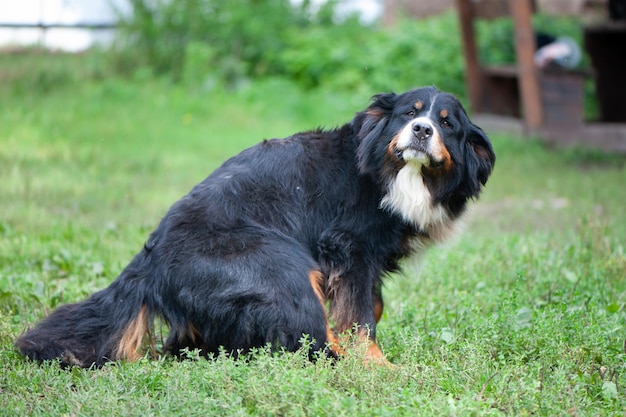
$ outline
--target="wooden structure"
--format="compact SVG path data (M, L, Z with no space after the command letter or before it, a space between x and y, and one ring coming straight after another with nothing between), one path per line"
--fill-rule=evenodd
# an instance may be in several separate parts
M471 109L474 116L489 115L519 122L520 128L514 129L528 135L536 135L556 144L585 146L626 153L626 124L616 123L586 123L584 119L584 82L592 73L562 69L542 70L536 67L534 60L536 49L536 36L532 26L532 15L535 11L534 0L456 0L459 16L466 68L466 78ZM517 63L505 66L484 66L479 61L474 26L475 19L492 19L504 16L512 17L514 28L514 43Z

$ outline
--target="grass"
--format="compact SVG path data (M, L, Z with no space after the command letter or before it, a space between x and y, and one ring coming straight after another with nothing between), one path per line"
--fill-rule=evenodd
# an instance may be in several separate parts
M60 304L79 300L112 281L139 248L169 206L229 156L264 138L282 137L299 130L344 123L367 104L369 98L321 91L302 92L279 80L259 82L237 91L195 92L150 79L133 83L112 78L95 82L58 77L60 87L34 77L30 89L18 83L16 88L2 87L0 114L0 415L145 415L274 415L397 416L470 415L623 415L626 411L626 279L626 219L624 213L626 171L623 158L580 151L547 150L537 141L491 134L499 161L484 194L469 213L466 232L454 242L432 250L421 259L407 261L404 272L388 279L385 291L386 309L378 329L381 347L398 368L365 367L355 353L334 365L324 360L309 364L302 353L273 355L261 349L245 362L224 358L178 362L165 358L112 365L100 370L60 370L56 364L39 365L25 361L11 346L18 333Z

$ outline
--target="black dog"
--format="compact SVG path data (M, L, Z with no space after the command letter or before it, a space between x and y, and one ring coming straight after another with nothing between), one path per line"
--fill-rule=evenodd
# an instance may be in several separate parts
M477 197L493 169L496 156L483 130L472 124L457 98L429 86L400 94L376 94L371 105L340 129L300 133L282 140L266 140L227 161L170 209L140 252L109 287L76 304L61 306L41 323L18 338L16 344L23 354L35 360L59 359L62 365L99 366L108 361L138 359L140 345L155 316L161 317L172 330L164 348L178 356L184 348L199 349L207 356L222 349L235 354L268 345L292 351L300 347L305 334L312 340L312 351L326 350L332 356L344 352L336 335L355 329L357 338L367 344L366 356L369 360L386 361L376 344L376 325L383 311L381 291L383 275L398 269L399 260L455 233L459 219L469 200Z

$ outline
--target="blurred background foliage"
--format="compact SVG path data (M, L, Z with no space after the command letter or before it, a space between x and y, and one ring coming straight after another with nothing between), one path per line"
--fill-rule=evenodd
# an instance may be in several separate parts
M115 50L115 68L125 74L147 68L159 75L166 74L174 80L188 83L210 85L217 83L233 85L258 77L277 76L288 78L307 89L323 85L342 90L366 89L370 91L402 90L419 85L432 84L458 95L464 94L464 67L457 16L452 11L436 17L420 20L405 18L392 26L382 27L376 23L362 24L356 15L338 18L335 11L338 1L329 1L320 6L310 1L295 4L286 0L233 0L226 2L218 0L181 0L175 1L131 0L133 12L130 18L122 19L122 29ZM499 19L494 22L484 22L478 27L479 49L484 63L514 63L512 19ZM533 19L537 30L562 36L570 36L580 41L580 24L575 19L538 15Z
M257 1L251 0L235 0L227 2L212 0L185 0L155 3L149 0L132 0L133 16L122 20L121 32L113 51L115 70L130 76L137 71L169 76L174 81L206 87L221 84L235 86L260 77L284 77L307 89L323 86L343 90L365 89L372 91L403 90L417 85L432 84L457 93L464 92L462 59L456 18L453 13L418 24L407 19L392 27L381 28L375 24L362 24L356 15L338 18L335 12L337 2L330 1L320 6L307 1L297 4L282 0Z
M329 90L371 95L383 91L401 91L418 86L433 85L457 95L465 102L464 63L457 15L454 11L419 20L408 18L400 19L393 25L383 25L379 22L364 23L355 15L339 15L336 11L339 0L331 0L323 4L306 0L296 3L285 0L176 0L130 0L133 13L121 15L117 38L111 47L72 57L51 56L46 66L30 65L27 57L19 60L1 56L3 69L0 78L14 82L3 84L22 92L33 88L45 91L65 85L73 85L77 79L121 77L136 80L155 78L164 79L200 92L220 88L238 88L255 80L267 78L280 78L306 90L322 87ZM480 60L488 65L515 62L512 19L502 18L494 21L480 22L477 26ZM560 18L538 14L533 18L537 30L580 40L580 22L571 17ZM594 101L591 89L587 96Z

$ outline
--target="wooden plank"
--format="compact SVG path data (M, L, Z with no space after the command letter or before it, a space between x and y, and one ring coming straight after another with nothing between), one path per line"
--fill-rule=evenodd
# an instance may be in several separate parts
M626 124L612 123L588 123L573 129L556 126L546 126L541 129L540 136L547 142L564 148L571 147L579 147L597 149L607 152L622 154L626 156Z
M579 143L606 151L626 154L626 124L612 123L589 123L584 126L584 128L579 136Z
M519 73L517 66L513 65L501 65L497 66L483 66L482 71L485 75L502 77L517 78Z
M542 126L542 109L538 78L538 71L534 62L534 56L536 48L535 35L532 26L532 0L509 0L514 25L516 57L519 76L519 83L523 114L526 126L530 133L537 131Z
M508 0L471 0L470 3L472 10L472 15L476 18L481 18L491 20L502 17L510 15L510 10Z
M472 5L470 3L471 0L457 0L457 10L458 10L463 48L466 67L466 81L470 102L470 106L473 112L479 113L481 110L481 96L483 87L482 83L475 36L473 24Z

